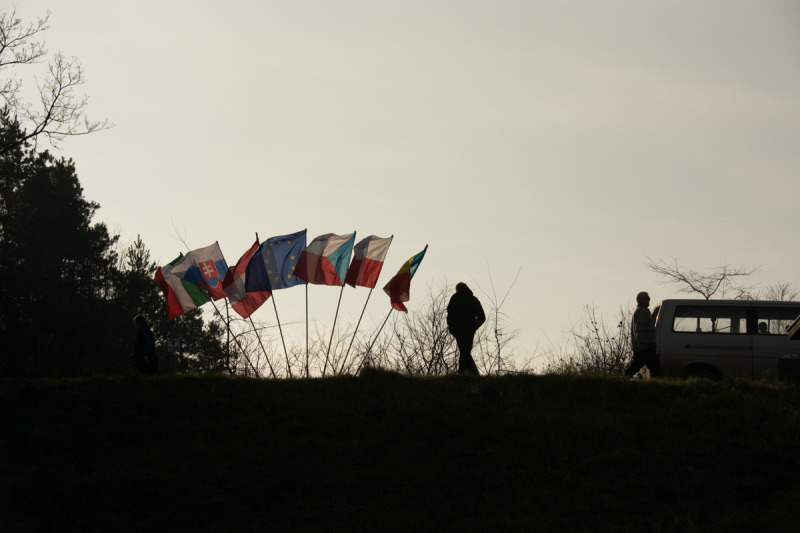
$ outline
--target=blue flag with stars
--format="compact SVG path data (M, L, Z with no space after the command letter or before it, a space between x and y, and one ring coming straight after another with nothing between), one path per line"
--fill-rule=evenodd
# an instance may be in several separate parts
M245 290L249 292L270 291L291 287L307 282L295 276L295 269L302 253L306 247L306 230L292 234L274 237L263 242L259 247L257 252L253 255L246 268L245 279Z

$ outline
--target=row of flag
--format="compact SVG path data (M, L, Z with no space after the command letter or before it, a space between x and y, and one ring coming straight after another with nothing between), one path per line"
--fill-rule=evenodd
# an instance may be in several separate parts
M173 319L209 301L228 298L235 312L246 319L268 299L273 291L307 283L343 287L347 285L374 288L376 284L393 237L383 238L372 235L355 244L356 233L345 235L326 234L317 237L306 247L306 229L293 234L273 237L263 242L256 240L233 267L229 269L218 243L183 254L167 265L158 268L155 278L166 299L169 319ZM427 247L404 263L398 272L384 287L394 309L407 312L403 302L409 301L410 282L427 250Z

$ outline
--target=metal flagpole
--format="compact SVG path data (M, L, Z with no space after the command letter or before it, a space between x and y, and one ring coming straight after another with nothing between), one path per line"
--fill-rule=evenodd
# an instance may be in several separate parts
M284 338L280 321L278 314L277 307L275 301L274 292L271 298L273 300L273 304L276 316L276 319L279 329L284 350L286 358L287 368L288 373L290 378L292 378L291 366L289 360Z
M335 331L335 327L337 319L345 284L343 284L341 289L336 311L333 323L331 336L327 350L326 355L325 363L322 375L325 376L329 360L329 356Z
M252 318L252 316L248 316L248 318L261 348L265 355L271 374L273 378L277 378L269 357L264 346L259 334L256 326ZM256 242L260 245L260 240L257 232L255 232ZM272 295L270 293L270 298Z
M224 318L219 310L213 300L211 300L212 305L216 312L223 321L224 322L229 333L233 338L245 358L248 362L255 373L257 377L261 377L258 371L251 361L236 335L234 335L230 328L230 324L226 322ZM226 304L227 306L227 299Z
M309 371L309 332L308 309L308 282L305 285L305 311L306 333L306 361L305 366L306 374L306 378L308 378L310 374Z
M369 357L371 350L378 338L383 328L391 315L393 308L392 308L384 321L375 338L368 348L367 352L355 372L357 375L364 363Z
M223 317L221 313L215 304L213 298L210 301L217 314L221 319L225 325L229 335L231 335L241 351L243 355L248 362L258 378L260 374L247 355L247 354L243 347L239 341L237 336L233 334L233 333L230 327L230 322ZM191 250L185 240L181 239L183 243L187 250L192 251ZM228 300L226 297L226 308L227 310ZM256 232L256 237L258 240L258 235Z
M251 325L253 333L255 333L259 344L264 354L270 369L270 372L273 378L277 377L275 373L272 365L268 355L259 334L256 326L251 316L248 314L248 319ZM260 240L257 232L255 232L256 241L260 246Z
M371 287L363 309L359 319L356 326L354 333L347 351L343 360L342 365L339 371L341 374L344 370L345 364L350 351L357 333L359 327L366 309L374 287Z
M259 334L255 324L251 316L248 317L248 318L252 326L254 332L265 355L272 377L275 378L277 377L275 373L272 365Z

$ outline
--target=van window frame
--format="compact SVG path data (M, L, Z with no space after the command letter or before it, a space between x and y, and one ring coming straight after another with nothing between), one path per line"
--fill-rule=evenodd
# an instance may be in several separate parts
M678 334L703 335L714 336L718 335L733 336L747 335L751 334L751 324L750 313L748 307L744 305L721 305L711 303L702 305L692 304L677 304L672 316L671 332ZM740 326L744 325L743 331L741 326L738 331L733 332L724 330L710 331L684 330L676 329L677 321L682 318L685 319L710 319L712 323L712 329L716 327L713 323L720 318L728 318L732 321L728 328L732 327L733 321L738 319ZM695 317L690 315L682 316L681 310L692 309L697 310L699 314L708 314L702 311L715 309L722 310L738 311L738 313L727 316L723 313L722 316L699 316Z
M764 314L777 314L783 312L788 316L794 314L795 318L800 315L800 306L784 305L773 305L769 306L757 305L750 308L748 318L748 329L754 334L759 334L758 325L764 318ZM769 331L769 335L776 336L787 335L789 331ZM791 324L790 318L782 319L770 317L766 320L787 320L789 327Z

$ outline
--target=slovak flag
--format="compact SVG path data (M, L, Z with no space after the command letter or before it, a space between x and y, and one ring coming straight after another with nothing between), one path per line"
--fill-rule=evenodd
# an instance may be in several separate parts
M360 286L374 288L376 284L393 237L383 238L372 235L355 244L353 258L348 270L345 282L353 287Z
M347 235L326 234L315 238L301 254L295 273L297 277L313 284L337 286L344 286L345 279L355 239L355 232Z
M251 258L258 250L260 245L257 239L254 244L245 252L233 268L228 269L222 284L225 293L229 299L234 310L243 318L247 318L267 300L271 295L270 291L247 292L245 288L246 268Z
M222 286L222 282L228 270L227 264L223 256L218 243L189 252L179 263L187 268L182 278L203 288L214 301L227 297Z
M168 318L173 319L186 313L210 301L208 294L200 286L185 279L186 270L190 265L183 262L184 257L182 254L169 264L158 268L154 278L165 295Z

